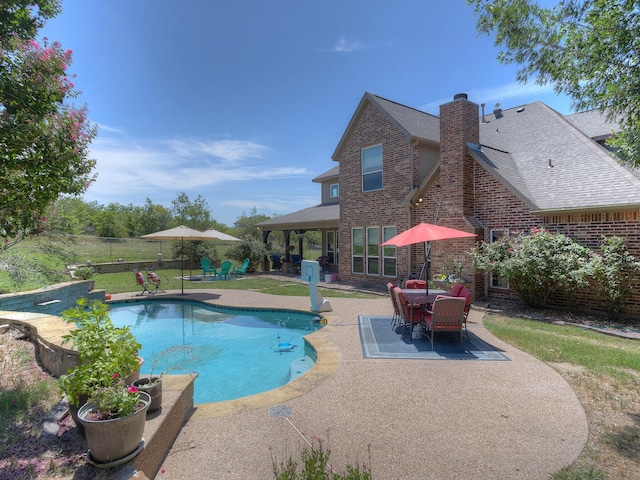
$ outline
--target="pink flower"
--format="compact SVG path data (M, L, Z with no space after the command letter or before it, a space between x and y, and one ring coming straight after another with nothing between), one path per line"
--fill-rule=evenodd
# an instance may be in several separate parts
M135 386L131 385L128 389L128 392L131 393L137 393L138 391L138 390Z
M112 379L114 379L118 378L119 374L118 376L118 373L114 373L112 376Z

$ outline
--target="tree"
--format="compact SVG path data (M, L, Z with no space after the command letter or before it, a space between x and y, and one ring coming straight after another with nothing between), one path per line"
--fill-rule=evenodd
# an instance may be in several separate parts
M4 248L18 241L25 235L39 232L46 221L45 214L60 194L78 195L84 192L95 178L92 172L96 162L87 158L89 145L97 131L86 118L86 107L76 108L64 102L78 95L67 71L72 59L72 50L65 50L56 42L50 44L45 40L42 45L35 40L35 35L44 22L58 13L60 2L51 0L28 1L24 0L13 0L3 7L0 20L0 238L5 239Z
M532 76L539 85L552 84L556 92L568 95L572 100L572 107L578 110L598 109L604 112L610 120L618 120L622 131L608 143L617 149L618 159L631 166L640 166L640 10L636 0L563 0L553 7L545 8L530 0L467 0L469 5L473 5L478 18L477 29L479 33L488 34L495 33L495 44L503 48L498 57L500 63L521 65L516 78L525 84Z
M186 193L182 192L178 196L172 203L172 211L174 218L178 223L201 231L207 229L211 223L210 214L210 210L207 201L200 194L193 203Z

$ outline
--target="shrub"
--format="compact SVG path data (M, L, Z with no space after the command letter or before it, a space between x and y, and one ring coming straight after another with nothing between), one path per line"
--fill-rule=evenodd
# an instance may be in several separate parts
M94 271L92 267L88 266L82 266L75 269L74 275L84 280L86 280L90 278L94 275Z
M492 243L481 242L476 245L473 254L476 268L496 274L508 279L510 287L516 290L526 304L533 306L541 306L547 304L552 293L557 290L574 291L576 287L587 286L589 249L581 246L563 234L552 234L542 229L533 228L530 234L521 233L511 236L505 236Z
M604 237L599 253L591 255L591 275L593 288L604 297L608 315L612 317L625 311L626 302L631 295L634 284L640 271L640 264L633 256L628 253L625 239L620 237Z
M241 263L247 258L251 259L247 270L249 272L255 272L258 268L264 258L270 253L268 249L262 242L252 238L248 239L245 239L228 248L226 252L227 257Z

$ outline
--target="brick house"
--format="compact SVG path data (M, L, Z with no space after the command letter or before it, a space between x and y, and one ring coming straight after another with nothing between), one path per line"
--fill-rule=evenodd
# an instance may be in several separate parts
M424 274L424 245L397 248L379 246L387 239L421 222L434 223L474 233L476 238L432 242L430 247L431 275L450 270L454 261L462 266L462 276L478 297L511 297L515 295L501 279L475 272L469 252L477 239L489 241L510 231L527 231L534 226L565 234L587 247L598 248L602 235L626 236L630 252L640 259L640 173L620 166L602 144L617 127L596 111L563 116L539 101L506 110L498 108L487 114L462 93L440 107L440 116L435 116L365 92L332 156L340 165L313 180L322 185L322 201L320 205L260 223L266 240L271 230L298 231L323 230L323 251L331 255L332 267L345 282L382 284L399 281L410 273ZM640 313L640 293L632 298L629 313ZM587 291L580 300L594 309Z

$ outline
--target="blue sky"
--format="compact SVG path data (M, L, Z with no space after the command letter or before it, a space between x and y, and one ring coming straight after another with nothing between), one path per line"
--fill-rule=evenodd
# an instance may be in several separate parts
M88 105L90 120L100 127L90 155L97 160L98 179L83 198L106 206L110 203L143 205L146 198L168 207L181 191L194 200L199 194L206 199L215 220L230 226L240 216L256 207L257 213L270 216L285 214L320 203L320 186L310 180L336 165L330 158L365 91L438 115L438 106L464 91L474 103L486 103L489 112L498 101L504 109L540 99L562 113L570 113L570 101L554 94L551 88L517 84L515 78L517 67L498 64L492 38L476 35L474 11L462 0L444 2L372 0L329 0L312 2L303 0L236 0L227 2L206 0L62 0L62 14L47 23L41 34L74 51L72 68L76 88L83 93L75 103Z

